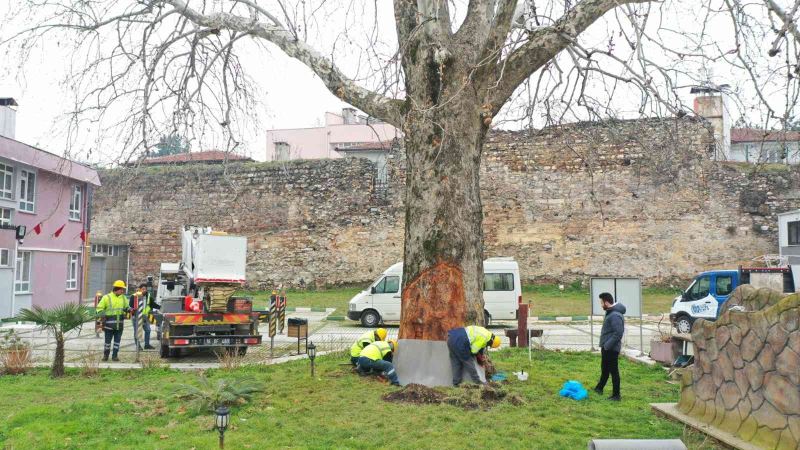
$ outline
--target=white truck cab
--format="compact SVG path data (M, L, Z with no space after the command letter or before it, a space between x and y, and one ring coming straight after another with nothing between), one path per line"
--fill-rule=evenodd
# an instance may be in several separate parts
M403 262L398 262L387 269L365 290L357 294L350 300L347 317L351 320L360 321L364 327L375 327L384 322L400 322L401 304L401 289L403 270ZM517 316L518 306L522 300L521 284L518 263L511 257L497 257L484 260L484 277L483 290L485 319L487 324L492 320L515 320Z

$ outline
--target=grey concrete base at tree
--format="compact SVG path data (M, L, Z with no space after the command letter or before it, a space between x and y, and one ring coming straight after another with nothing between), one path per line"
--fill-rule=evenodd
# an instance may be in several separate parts
M398 350L394 356L393 360L401 385L413 384L421 384L429 387L442 386L452 386L452 370L450 365L448 348L445 341L436 341L401 339L398 343ZM485 372L473 357L473 362L477 367L481 380L485 382ZM465 382L471 381L465 370L462 377Z
M594 439L589 442L588 447L589 450L687 450L687 448L680 439L643 440L637 439Z

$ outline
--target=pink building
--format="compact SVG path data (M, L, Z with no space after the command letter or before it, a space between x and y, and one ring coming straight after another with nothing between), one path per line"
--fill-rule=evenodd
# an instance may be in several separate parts
M365 144L384 142L403 137L401 131L391 125L372 118L358 115L356 110L351 108L344 108L341 114L328 112L325 116L325 126L319 127L271 130L267 132L267 144L266 157L268 161L302 159L339 158L344 156L335 149Z
M15 102L12 98L0 99L0 227L0 318L12 317L21 309L36 306L47 307L67 302L77 302L84 298L86 257L84 240L88 232L91 189L100 185L98 174L94 169L20 142L14 139ZM22 240L16 240L16 226L25 226L26 234Z

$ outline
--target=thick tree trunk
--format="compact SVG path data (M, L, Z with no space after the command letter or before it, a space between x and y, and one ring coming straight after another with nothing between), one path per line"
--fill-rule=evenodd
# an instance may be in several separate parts
M64 376L65 371L64 364L65 353L64 342L64 338L63 334L57 332L55 338L56 336L56 348L55 355L53 363L51 370L51 377L56 378Z
M401 325L399 335L401 339L445 340L448 330L468 324L482 324L484 319L482 289L482 211L479 182L480 158L486 126L482 123L479 100L463 91L453 98L448 99L449 103L418 114L409 113L405 128L405 142L407 157L406 196L406 213Z

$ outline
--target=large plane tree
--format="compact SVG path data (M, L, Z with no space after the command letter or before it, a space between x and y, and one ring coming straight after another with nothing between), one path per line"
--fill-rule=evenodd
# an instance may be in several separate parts
M749 76L756 93L763 77L752 60L758 56L758 35L741 26L745 8L736 0L710 2L629 0L393 0L394 29L379 26L390 0L307 1L263 0L25 0L6 23L25 22L18 34L5 34L5 45L16 45L24 55L36 44L51 45L54 32L77 50L69 63L74 67L76 91L74 117L89 115L97 120L110 115L127 130L119 140L123 160L153 145L155 138L201 122L220 124L220 132L236 143L234 125L247 119L246 111L254 99L244 58L275 58L275 49L306 66L333 95L366 113L398 127L403 132L406 161L404 267L400 339L442 341L450 328L484 321L482 290L483 237L480 180L481 153L487 133L500 117L522 126L550 125L571 118L595 119L615 115L609 106L620 97L638 114L687 114L677 90L716 80L709 68L726 62ZM237 50L244 45L251 46L246 55ZM682 31L695 24L694 34Z

